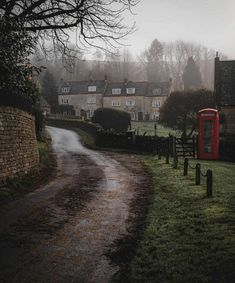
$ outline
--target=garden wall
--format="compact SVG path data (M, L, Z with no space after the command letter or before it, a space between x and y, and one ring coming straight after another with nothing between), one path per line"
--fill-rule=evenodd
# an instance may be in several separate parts
M36 137L34 117L27 113L21 110L15 108L9 107L0 106L0 184L8 177L14 177L28 173L30 170L38 164L39 160L38 150Z

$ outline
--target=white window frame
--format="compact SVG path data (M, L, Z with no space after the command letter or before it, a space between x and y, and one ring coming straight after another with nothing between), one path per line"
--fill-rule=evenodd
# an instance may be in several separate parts
M131 116L131 120L135 120L136 117L135 112L129 112Z
M88 97L87 99L87 103L90 104L96 104L96 97Z
M161 106L161 101L159 100L153 100L152 103L152 107L156 108L160 108Z
M66 98L62 98L62 104L69 104L69 100Z
M135 106L135 100L127 100L126 102L126 106L132 107L130 106Z
M126 88L126 93L129 94L135 94L135 88Z
M121 106L121 102L118 100L112 100L112 107L120 107Z
M121 93L121 88L113 88L112 91L112 95L120 95Z
M90 118L94 116L94 110L90 110Z
M159 113L154 113L152 116L152 120L159 120Z
M62 93L69 93L70 91L70 87L62 87L61 90Z
M96 92L96 88L97 90L96 86L88 86L88 92Z
M156 88L152 89L152 94L158 96L160 96L162 93L162 89L160 88Z

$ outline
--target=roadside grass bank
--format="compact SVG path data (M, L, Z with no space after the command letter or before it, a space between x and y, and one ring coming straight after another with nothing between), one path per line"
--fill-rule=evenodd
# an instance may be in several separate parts
M38 142L39 158L39 164L37 168L33 169L26 175L14 178L10 178L6 180L4 184L0 186L0 206L4 205L10 201L16 199L33 190L42 184L46 183L54 174L56 165L56 161L52 152L50 137L46 137L44 142Z
M235 180L235 164L200 161L203 171L209 168L213 170L214 177L213 198L206 198L205 180L201 186L195 186L195 175L192 169L187 177L183 177L183 168L177 169L172 169L172 166L151 156L144 156L143 160L153 178L153 191L144 228L134 256L129 265L129 271L124 282L234 282L235 274L234 266L235 256L235 192L234 188Z

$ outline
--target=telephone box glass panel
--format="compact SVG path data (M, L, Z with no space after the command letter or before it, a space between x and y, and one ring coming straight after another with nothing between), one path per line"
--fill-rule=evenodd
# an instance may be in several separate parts
M213 121L211 120L206 120L208 121L204 121L203 126L203 148L205 153L212 153L213 151Z

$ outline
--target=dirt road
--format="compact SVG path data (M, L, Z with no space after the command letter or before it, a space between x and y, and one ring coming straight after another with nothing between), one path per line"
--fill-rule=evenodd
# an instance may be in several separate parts
M137 195L137 190L146 183L146 175L140 175L142 168L137 158L133 155L99 152L93 151L83 147L76 133L66 130L48 127L48 131L52 138L53 148L57 158L58 169L56 178L46 185L28 194L22 199L12 202L0 214L0 282L109 282L114 274L118 270L118 266L111 265L105 254L115 240L127 232L127 220L130 216L129 205Z

